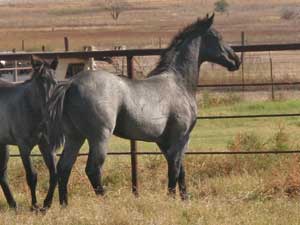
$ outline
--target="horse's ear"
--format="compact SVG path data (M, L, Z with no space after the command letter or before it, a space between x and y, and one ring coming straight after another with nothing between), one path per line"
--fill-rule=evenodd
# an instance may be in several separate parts
M51 69L56 70L57 66L58 66L59 60L57 56L56 56L54 60L51 62L50 67Z
M213 22L215 14L214 11L210 18L210 20L212 20Z
M44 63L44 61L40 58L34 55L32 55L31 58L31 63L33 70L39 70L40 68Z
M207 23L208 27L211 27L213 23L215 14L214 13L209 17L208 13L207 16Z

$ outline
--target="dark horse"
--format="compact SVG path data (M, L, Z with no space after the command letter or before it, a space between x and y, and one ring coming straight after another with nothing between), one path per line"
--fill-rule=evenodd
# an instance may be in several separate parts
M50 184L47 196L44 202L44 207L50 207L54 190L56 185L56 176L55 151L49 148L48 141L43 133L45 131L44 118L46 110L46 104L56 83L54 75L57 64L57 59L50 64L36 57L32 57L32 62L33 72L31 78L23 83L10 83L3 81L0 82L0 167L0 184L10 207L15 208L17 206L9 187L7 179L7 165L9 157L9 153L7 145L18 145L22 161L26 171L26 176L27 182L30 188L32 200L32 209L37 209L36 190L37 178L37 174L32 165L30 155L32 148L37 144L43 156L50 173Z
M211 27L213 20L213 14L188 26L174 38L170 45L164 52L156 68L143 80L131 80L102 71L88 72L82 72L63 84L58 85L49 101L48 112L50 116L49 137L51 146L56 147L60 145L65 137L65 143L62 155L57 166L60 204L67 204L67 184L71 169L76 159L77 154L85 139L89 142L89 154L86 169L86 173L97 195L105 193L101 182L101 168L104 162L107 151L108 138L113 134L122 138L140 140L150 142L156 142L168 162L168 189L170 194L174 195L178 181L180 194L183 199L187 198L184 167L182 162L183 156L186 150L190 134L196 122L197 113L196 92L199 75L200 66L203 62L207 61L219 64L231 71L238 70L240 63L239 58L230 47L223 42L219 33Z

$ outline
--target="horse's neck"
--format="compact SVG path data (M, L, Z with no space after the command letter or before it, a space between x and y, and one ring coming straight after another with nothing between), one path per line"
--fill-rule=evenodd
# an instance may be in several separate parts
M23 98L26 98L26 101L29 105L32 111L36 114L37 114L41 113L43 104L42 93L40 93L40 90L36 81L32 80L32 81L25 83L24 84L23 89L24 87Z
M200 63L199 54L201 41L201 37L199 37L191 40L187 40L179 46L175 46L167 51L165 54L165 60L162 60L160 64L150 73L150 77L151 76L162 74L165 72L170 72L174 75L176 80L180 86L184 87L187 91L193 95L195 94L197 87L199 76Z
M188 92L192 92L194 94L196 91L199 78L200 62L199 55L201 40L200 38L196 38L184 44L183 45L178 53L175 57L174 63L172 67L174 67L177 75L179 79L178 80L182 82L187 89Z

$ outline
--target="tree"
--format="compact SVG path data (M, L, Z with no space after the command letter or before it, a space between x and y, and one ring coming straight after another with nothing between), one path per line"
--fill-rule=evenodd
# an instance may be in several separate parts
M125 1L119 0L105 0L105 9L109 11L112 18L116 21L117 21L121 13L129 8L129 4Z
M215 9L216 12L220 12L223 13L228 11L229 5L226 0L220 0L214 3Z

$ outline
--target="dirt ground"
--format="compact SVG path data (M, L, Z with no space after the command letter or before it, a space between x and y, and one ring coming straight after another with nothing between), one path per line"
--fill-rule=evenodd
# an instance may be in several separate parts
M26 51L35 51L40 50L42 45L46 45L46 50L56 50L63 49L63 37L69 37L71 49L76 50L80 49L85 45L93 45L100 49L110 49L117 45L125 45L129 48L144 48L165 46L173 35L185 25L213 11L215 0L177 0L173 1L169 0L158 1L154 0L118 0L126 5L116 21L111 18L110 11L106 9L106 0L88 0L84 1L74 0L60 0L56 1L50 0L43 1L39 0L17 0L13 1L3 0L0 4L0 50L9 51L14 48L21 51L23 39ZM275 43L298 42L300 38L299 15L289 19L282 19L283 13L291 9L298 13L300 6L300 2L296 0L279 1L275 0L258 1L252 0L244 1L230 0L228 13L216 13L215 26L223 35L226 40L231 43L240 43L241 30L245 32L246 38L246 43Z

